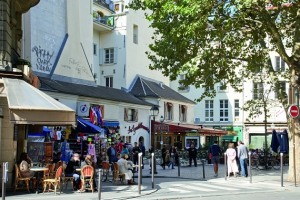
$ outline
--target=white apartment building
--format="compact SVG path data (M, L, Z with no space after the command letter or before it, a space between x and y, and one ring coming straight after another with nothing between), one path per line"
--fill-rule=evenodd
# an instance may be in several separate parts
M148 68L150 62L145 53L149 49L148 45L152 42L151 38L153 30L149 28L149 21L146 20L143 11L136 11L130 10L126 7L130 1L128 0L114 0L110 1L105 1L111 4L112 1L114 5L114 12L111 13L114 18L114 26L112 30L108 30L100 29L98 23L94 21L93 37L94 55L93 64L97 78L97 83L102 86L117 88L124 88L128 89L137 74L139 74L162 82L167 85L169 85L169 81L168 77L164 77L160 71L153 71ZM104 8L100 4L101 1L94 1L93 8L94 11L103 10Z
M264 119L263 115L257 116L251 119L249 117L249 113L241 109L246 102L254 98L258 98L262 95L264 90L270 89L270 86L250 81L246 81L243 85L243 92L240 93L235 91L230 85L224 85L220 83L215 85L216 95L214 98L205 98L195 106L195 124L200 124L205 127L218 128L227 131L227 135L222 137L222 143L225 144L230 141L235 142L240 139L252 148L262 148L264 144L265 128ZM268 146L270 146L272 129L282 132L285 129L287 129L287 117L284 108L278 103L269 110L270 117L267 120L267 134ZM202 89L196 89L193 85L183 89L179 89L179 85L178 81L174 81L169 85L175 90L190 99L196 99L200 97L203 91ZM274 52L270 52L271 61L273 66L276 71L283 71L286 69L286 65L281 59L278 54ZM281 88L288 93L289 82L285 80L281 80ZM271 91L269 99L272 100L276 99L276 92ZM184 74L181 74L178 79L184 79ZM213 141L205 141L210 143Z

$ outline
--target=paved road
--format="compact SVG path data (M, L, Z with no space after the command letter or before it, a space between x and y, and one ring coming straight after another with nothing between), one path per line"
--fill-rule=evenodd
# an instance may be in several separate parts
M214 178L213 167L212 165L205 165L205 179L203 179L203 166L193 167L182 167L180 170L180 178L178 175L178 169L168 169L164 170L159 166L157 167L158 173L155 177L155 187L153 188L148 164L143 171L143 183L141 189L141 194L139 194L138 186L136 185L131 186L118 184L116 185L108 181L102 182L101 199L120 199L171 199L205 197L230 195L234 194L239 195L248 195L262 193L268 193L273 194L278 193L293 194L287 191L299 191L298 188L293 187L293 183L286 182L284 178L284 187L281 187L280 170L270 170L266 171L262 170L253 170L252 184L250 182L250 178L238 177L225 180L224 176L225 172L224 165L220 165L219 174L219 178ZM56 196L52 193L38 194L22 192L8 193L7 199L60 199L69 200L98 199L98 193L93 193L89 192L83 193L76 193L69 188L61 194ZM284 177L286 177L288 166L284 167Z

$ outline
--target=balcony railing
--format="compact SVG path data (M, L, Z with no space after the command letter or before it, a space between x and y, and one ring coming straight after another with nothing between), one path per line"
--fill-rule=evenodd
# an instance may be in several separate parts
M113 8L114 7L112 7L108 4L107 4L105 0L93 0L93 2L98 4L112 11L114 11Z
M114 27L114 17L112 16L105 16L103 17L94 17L93 20L94 22L99 24L102 25L106 25L112 28Z

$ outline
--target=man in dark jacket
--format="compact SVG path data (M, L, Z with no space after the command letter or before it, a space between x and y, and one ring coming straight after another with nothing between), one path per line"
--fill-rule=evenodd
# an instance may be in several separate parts
M79 189L80 181L80 177L78 173L76 173L76 169L81 167L80 162L79 154L75 153L71 159L68 163L66 168L65 171L65 176L68 177L73 177L74 183L73 181L74 188L75 190Z
M209 152L210 153L212 154L212 162L214 165L214 171L215 175L213 176L217 177L218 175L218 169L219 157L222 153L220 146L218 145L218 141L214 141L214 144L210 147Z
M194 144L191 144L190 148L188 149L189 157L189 167L191 167L192 161L193 159L194 163L194 166L197 167L197 150L194 146Z

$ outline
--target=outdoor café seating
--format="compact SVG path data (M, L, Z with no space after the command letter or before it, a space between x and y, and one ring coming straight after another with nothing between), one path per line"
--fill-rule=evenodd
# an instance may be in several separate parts
M125 176L125 174L121 174L120 172L118 163L114 162L113 165L113 170L114 168L113 173L113 183L116 184L119 182L122 183L126 183Z
M56 195L57 189L59 187L60 187L62 172L63 174L63 169L61 165L57 170L54 178L47 179L43 180L44 186L43 194L46 190L48 185L48 191L54 191Z
M94 169L93 167L89 165L86 165L81 168L81 182L82 186L80 191L81 193L84 189L87 190L92 190L90 191L94 192L94 183L93 185L94 177ZM89 187L85 187L86 184L89 184Z
M14 191L24 189L26 187L27 191L30 192L30 182L32 182L32 186L34 187L36 180L37 179L33 176L34 177L21 177L20 169L19 168L18 164L15 164L15 180ZM21 187L24 186L25 186L25 187Z

